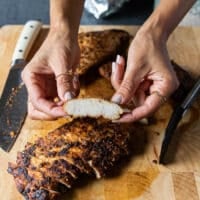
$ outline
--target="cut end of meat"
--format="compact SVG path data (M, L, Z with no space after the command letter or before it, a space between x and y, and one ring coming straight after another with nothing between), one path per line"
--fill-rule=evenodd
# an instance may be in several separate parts
M64 108L65 112L69 115L75 118L82 117L88 117L95 118L102 117L106 119L115 120L120 118L124 111L123 110L120 106L116 104L102 99L94 98L85 98L83 99L74 99L69 101L65 103Z

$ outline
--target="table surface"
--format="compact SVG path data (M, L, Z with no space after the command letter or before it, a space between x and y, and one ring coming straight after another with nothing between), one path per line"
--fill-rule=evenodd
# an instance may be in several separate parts
M172 106L168 103L164 104L154 116L156 120L147 126L137 124L134 133L131 137L131 154L129 160L124 160L122 164L115 167L114 176L98 180L90 178L85 178L62 199L79 200L111 200L115 199L124 200L162 200L200 200L200 104L198 100L185 116L177 131L170 148L171 162L165 166L157 164L151 161L158 159L158 156L165 128L172 110ZM26 120L19 137L10 153L6 153L0 149L0 188L1 200L23 200L22 196L17 191L13 179L6 171L8 161L15 161L17 152L22 150L27 141L32 141L33 139L46 134L50 131L63 124L66 123L66 119L61 119L53 122ZM194 75L200 75L200 70L199 66L200 60L200 28L196 28L190 27L188 28L178 27L169 39L168 46L170 57L180 65ZM0 57L1 61L0 72L0 92L1 92L9 70L10 61L15 44L22 28L21 26L5 26L0 29ZM103 79L99 79L86 88L81 89L93 96L109 98L112 94L112 90L109 83ZM112 28L117 28L127 30L134 36L139 27L131 26L82 26L79 31L102 30ZM32 50L29 59L39 47L47 34L47 29L43 29Z

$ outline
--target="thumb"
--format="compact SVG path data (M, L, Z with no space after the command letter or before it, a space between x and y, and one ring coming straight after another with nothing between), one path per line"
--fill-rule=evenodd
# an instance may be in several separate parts
M135 82L131 79L126 79L125 76L120 86L114 95L113 94L112 101L118 104L123 104L128 103L131 99L136 90L136 86Z
M67 70L65 67L65 69L58 72L58 71L55 72L56 80L57 89L58 95L61 100L66 101L72 99L74 97L73 92L73 71L71 70L65 71Z
M144 70L140 71L140 68L137 66L132 62L128 62L127 65L126 71L123 79L115 94L113 96L111 100L116 103L119 104L125 104L129 102L134 95L134 94L138 87L140 83L144 76L143 77Z

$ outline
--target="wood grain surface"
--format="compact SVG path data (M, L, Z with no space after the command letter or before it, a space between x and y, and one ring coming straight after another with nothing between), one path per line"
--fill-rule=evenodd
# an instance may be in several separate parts
M164 166L154 163L158 158L165 128L172 110L172 106L168 103L164 104L158 111L149 125L135 124L134 133L131 137L131 153L129 158L124 160L115 168L110 176L100 180L89 177L83 177L63 198L63 200L161 200L200 200L200 101L198 100L195 104L186 114L183 120L176 130L176 134L170 147L168 156L170 163ZM26 142L34 139L41 135L45 135L52 130L67 122L65 118L53 122L41 121L34 121L27 118L19 136L13 148L9 154L0 149L0 200L22 200L23 198L17 191L12 176L6 172L8 161L15 161L17 151L22 150ZM187 27L189 28L178 27L171 36L168 43L169 54L171 58L194 76L200 75L200 28ZM9 70L10 61L15 45L16 41L23 26L4 26L0 30L0 95L2 90ZM113 92L109 82L103 79L97 79L92 85L86 86L82 86L81 93L82 96L102 97L106 99L110 98ZM129 26L82 26L79 31L102 30L112 28L128 30L131 34L135 35L139 27ZM32 57L46 36L49 28L44 28L38 38L29 56L29 60Z

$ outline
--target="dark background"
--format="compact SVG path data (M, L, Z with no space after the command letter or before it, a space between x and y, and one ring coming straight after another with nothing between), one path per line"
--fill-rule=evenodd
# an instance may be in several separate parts
M0 26L7 24L23 24L27 21L31 19L39 19L45 24L49 24L49 0L0 0ZM83 15L81 20L81 24L87 25L94 24L108 24L141 25L145 20L151 13L153 9L153 0L133 0L128 3L126 3L119 13L109 17L110 18L104 19L96 20L93 16L86 11L83 12Z

